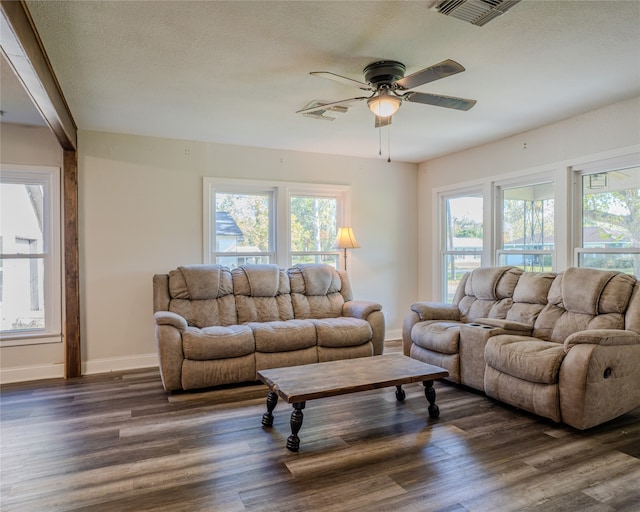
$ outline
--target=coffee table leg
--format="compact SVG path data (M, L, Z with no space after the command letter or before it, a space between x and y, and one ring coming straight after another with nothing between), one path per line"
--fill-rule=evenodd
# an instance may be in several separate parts
M297 435L302 425L303 419L303 415L302 411L305 407L306 402L302 402L298 403L293 404L294 409L292 413L290 422L292 434L288 437L286 446L290 451L297 452L299 449L300 439Z
M278 397L276 393L272 391L269 391L266 401L267 407L267 412L263 415L262 420L262 425L266 427L271 427L273 424L273 420L274 418L272 413L278 402Z
M401 402L405 400L406 396L405 391L403 390L401 385L397 385L395 394L397 401L399 401Z
M433 386L433 381L423 381L425 396L429 403L428 411L431 418L435 418L439 417L439 407L435 403L436 398L436 394L435 390Z

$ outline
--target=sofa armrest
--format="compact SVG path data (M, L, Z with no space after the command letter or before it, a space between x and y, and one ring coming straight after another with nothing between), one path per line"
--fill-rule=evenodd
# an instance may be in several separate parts
M344 303L343 308L343 315L349 317L353 317L366 320L371 313L375 311L381 311L382 307L380 304L371 301L361 300L352 300Z
M605 329L595 329L591 330L579 331L568 336L564 342L564 349L567 353L573 346L581 344L590 344L606 346L640 345L640 334L629 330Z
M587 429L617 417L626 412L636 408L640 405L640 389L637 384L640 380L640 334L627 330L595 329L574 333L565 340L565 356L560 367L559 380L559 393L562 421L581 430Z
M455 305L435 302L418 302L411 305L411 310L418 314L421 321L432 320L442 320L459 321L461 318L460 309Z
M343 308L343 316L358 318L366 321L370 324L372 331L372 337L371 342L373 346L374 355L381 355L384 351L385 323L385 318L380 304L371 301L361 300L352 300L344 303Z
M182 331L186 329L188 325L187 321L181 316L175 313L167 311L159 311L154 314L154 318L156 325L170 325Z
M421 321L419 314L414 311L409 311L405 317L403 321L402 330L402 338L403 354L410 357L412 344L411 333L414 325Z
M162 382L165 390L170 391L182 389L182 366L184 358L182 343L182 333L187 327L187 322L181 315L167 311L159 311L154 313L156 342L158 348L159 366Z
M530 325L525 323L512 321L504 319L484 318L478 318L473 322L480 324L500 328L510 332L510 334L527 335L531 335L533 331L533 327Z

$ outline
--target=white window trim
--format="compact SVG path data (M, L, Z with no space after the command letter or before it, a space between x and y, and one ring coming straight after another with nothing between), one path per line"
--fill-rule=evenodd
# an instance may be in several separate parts
M247 193L268 191L273 194L273 213L274 219L270 235L274 245L269 253L272 261L282 267L289 267L292 261L289 225L290 221L290 201L292 196L308 196L338 198L338 208L336 214L339 227L351 225L351 187L347 185L340 185L309 183L255 180L203 177L203 262L211 263L211 257L214 252L212 220L214 216L213 206L216 192ZM341 251L336 250L335 254L339 255L339 263L344 264ZM258 253L264 256L266 253Z
M576 247L574 250L574 254L575 266L578 266L581 253L582 254L640 254L640 248L633 247L623 248L590 248Z
M43 252L33 256L43 257L45 269L44 292L45 316L45 329L24 329L19 332L5 331L0 331L0 346L4 347L62 342L62 283L61 214L61 173L59 167L15 165L3 164L0 168L1 181L5 183L17 183L21 184L26 182L45 186L45 224L43 228Z

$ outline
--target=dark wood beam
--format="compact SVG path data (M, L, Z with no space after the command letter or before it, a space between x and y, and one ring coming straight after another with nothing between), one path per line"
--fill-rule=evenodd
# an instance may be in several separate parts
M65 348L65 378L81 377L80 316L78 232L78 191L77 168L77 151L64 150L63 186L64 252L64 290L65 326L64 334Z
M63 149L68 150L77 150L77 128L60 88L33 21L24 1L6 0L0 0L0 45L4 54L35 105L58 139Z

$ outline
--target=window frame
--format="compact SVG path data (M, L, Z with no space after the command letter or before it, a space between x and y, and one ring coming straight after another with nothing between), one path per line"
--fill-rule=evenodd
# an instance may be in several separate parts
M483 228L483 247L481 251L456 251L447 249L447 201L454 199L470 196L478 196L482 198L483 204L483 220L486 216L487 206L487 201L485 188L481 185L465 187L452 190L444 191L437 193L438 199L436 202L438 210L438 255L438 262L439 270L437 279L440 299L446 303L448 300L448 281L446 277L447 267L446 260L448 256L452 256L480 255L480 266L483 266L487 258L487 242L490 232Z
M549 172L539 172L515 178L495 181L493 185L494 207L493 215L494 237L492 241L492 245L494 256L494 265L501 265L500 260L502 255L521 255L522 257L539 255L543 256L547 255L551 256L551 266L552 270L556 268L556 263L558 259L558 235L559 215L557 206L559 194L555 172L547 171ZM520 188L545 184L551 184L553 188L554 212L553 216L554 220L554 242L552 250L538 249L526 249L510 250L504 249L502 237L504 221L504 189Z
M343 251L335 248L331 250L321 251L293 251L291 248L292 243L291 230L291 202L294 197L305 197L329 199L336 199L336 235L338 227L350 225L345 219L347 218L345 211L350 200L350 192L349 188L338 186L314 185L310 187L306 184L300 188L298 184L291 186L286 186L286 202L287 208L286 212L287 230L287 266L292 266L294 256L336 256L336 268L344 268L343 255Z
M207 263L215 263L218 257L221 253L216 250L216 221L215 223L216 210L215 206L217 193L235 194L242 195L265 195L269 196L269 215L270 219L269 234L269 250L266 252L236 252L232 255L239 257L253 257L251 256L267 257L269 262L273 262L276 257L276 237L275 239L277 217L276 210L276 205L278 198L278 190L271 186L265 183L259 183L240 185L236 183L223 183L216 179L215 189L210 183L210 193L204 205L209 214L205 216L205 236L204 241L208 240L208 243L203 244L204 250L203 260Z
M568 167L571 174L572 194L573 207L571 213L574 220L572 227L573 252L571 264L579 268L584 254L640 254L640 248L635 247L619 248L584 248L583 231L584 226L583 211L583 176L619 171L640 166L640 152L632 152L630 153L592 161Z
M270 191L273 195L272 213L273 217L270 233L272 247L269 253L270 257L269 261L282 267L290 267L294 253L291 250L291 197L296 196L337 198L336 221L338 226L350 225L351 186L347 185L340 185L257 180L203 177L203 262L208 263L215 262L215 196L217 192L242 194ZM321 251L317 254L337 255L337 266L344 265L342 252L338 249L328 251ZM295 253L296 254L316 254L316 252ZM267 253L257 253L262 256Z
M44 273L43 288L44 313L45 325L43 329L22 329L18 331L0 331L0 346L4 347L62 342L62 252L61 229L61 172L59 167L14 165L3 164L0 168L0 182L12 184L29 184L42 186L44 190L43 224L42 228L43 244L41 253L16 254L0 252L2 259L24 259L32 261L43 260Z
M593 248L582 248L582 204L581 175L640 167L640 144L600 153L546 164L539 166L443 186L432 188L431 217L431 231L439 234L430 247L432 259L430 290L433 300L446 301L445 286L443 282L444 271L443 267L444 261L441 255L445 235L443 229L445 219L441 198L465 195L480 187L484 190L484 254L481 266L491 266L499 264L501 233L502 200L495 186L510 187L524 186L544 182L552 182L554 186L554 246L551 263L553 272L559 272L571 266L578 266L583 253L593 253ZM639 248L612 248L599 251L611 253L639 254Z

